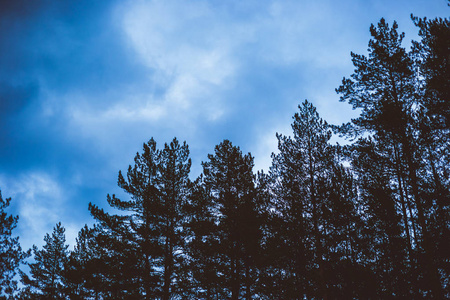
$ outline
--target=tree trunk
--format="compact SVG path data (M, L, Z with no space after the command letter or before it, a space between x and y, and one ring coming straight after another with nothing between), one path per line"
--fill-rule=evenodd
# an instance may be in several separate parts
M411 264L412 262L412 248L410 232L406 206L403 184L403 178L401 170L401 164L399 154L396 143L394 143L394 149L396 165L396 172L398 184L398 188L400 197L400 200L402 211L403 220L405 225L405 231L407 239L408 257L408 258Z
M170 292L171 285L171 281L173 269L173 246L171 237L166 239L165 252L165 256L164 275L164 279L163 296L163 300L169 300L171 295L171 290Z
M321 239L321 235L318 222L318 213L317 201L315 191L315 186L314 177L315 169L314 169L312 153L311 147L309 144L309 161L310 189L310 193L311 201L313 205L313 214L312 212L314 228L315 244L319 275L319 294L322 299L327 300L327 294L323 268L323 252Z
M246 300L251 300L252 295L251 294L251 287L250 289L251 284L250 271L249 263L249 259L247 256L246 267L245 265L245 270L246 276L245 274L246 280Z
M429 284L433 294L436 299L444 299L444 295L437 268L435 264L434 260L432 256L432 252L431 239L428 232L426 221L421 198L419 192L418 181L415 167L412 160L410 151L409 150L404 154L406 154L411 184L414 198L418 213L419 224L422 230L422 241L424 253L425 264L425 268L427 269L430 280ZM403 144L409 148L405 149L411 149L408 143Z
M239 272L238 261L236 257L236 253L234 253L234 257L232 259L232 272L231 285L232 283L231 290L232 294L231 296L231 300L238 300L239 298L239 281L238 276L239 278Z

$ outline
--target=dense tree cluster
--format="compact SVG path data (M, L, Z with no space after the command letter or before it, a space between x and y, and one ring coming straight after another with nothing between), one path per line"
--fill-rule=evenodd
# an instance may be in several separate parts
M396 23L389 26L384 19L370 29L371 37L367 55L351 54L355 70L336 90L341 99L360 111L360 116L341 126L328 125L309 101L303 101L293 119L291 136L277 134L278 152L272 156L272 165L267 173L253 171L253 157L225 139L202 164L202 174L193 182L189 176L191 164L188 146L176 139L159 149L153 139L144 144L142 153L137 153L126 174L119 172L118 185L130 196L127 200L108 195L108 211L90 203L89 210L96 222L93 227L86 226L80 231L73 251L68 251L61 222L56 225L52 234L45 236L43 250L33 248L34 260L28 273L21 272L23 289L16 294L13 278L19 264L26 256L11 233L18 219L7 215L2 211L10 202L1 198L0 292L24 299L353 299L450 299L450 158L449 83L450 23L448 19L421 19L413 17L421 38L408 52L402 45L404 35L398 32ZM333 132L349 138L350 142L344 146L329 143Z

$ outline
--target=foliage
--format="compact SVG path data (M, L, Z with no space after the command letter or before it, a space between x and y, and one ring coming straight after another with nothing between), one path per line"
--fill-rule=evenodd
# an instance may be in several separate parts
M144 150L142 154L136 153L135 166L129 166L126 178L119 172L118 183L121 188L131 196L131 200L120 200L114 195L106 197L111 207L128 213L121 215L111 215L94 205L90 204L89 209L94 217L99 223L100 234L97 235L98 243L106 254L106 268L108 272L104 274L104 283L108 290L108 295L112 297L121 297L125 295L129 297L152 299L158 298L169 299L178 293L178 283L182 281L177 277L180 264L181 246L183 242L181 223L183 219L181 210L187 195L187 188L189 184L188 176L190 169L189 149L186 143L180 144L176 138L169 144L165 144L164 149L158 151L155 140L151 139L148 143L144 144Z
M45 244L42 250L40 250L35 246L33 246L34 263L29 263L31 278L23 272L21 272L22 282L26 286L25 294L33 299L66 299L65 288L66 283L65 270L65 266L67 262L68 254L68 245L65 244L65 229L60 222L55 226L51 235L47 234L44 238Z

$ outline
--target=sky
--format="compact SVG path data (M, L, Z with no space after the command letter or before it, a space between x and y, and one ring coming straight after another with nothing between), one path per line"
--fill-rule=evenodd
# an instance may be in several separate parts
M117 185L118 170L126 170L143 143L154 137L160 148L175 137L188 143L192 160L191 178L201 173L201 164L222 140L229 139L245 153L251 152L255 159L255 170L267 170L271 163L270 155L277 147L276 132L291 135L290 124L299 104L306 98L315 105L322 118L333 124L345 123L358 114L346 103L341 103L335 91L344 76L349 76L353 70L350 53L366 54L370 27L384 17L390 25L396 19L400 31L406 32L405 46L409 48L411 39L417 39L417 30L410 18L411 13L420 17L448 17L447 0L328 0L306 1L275 0L223 1L218 0L100 1L0 0L0 189L4 198L13 198L8 212L20 216L18 226L13 233L19 236L23 248L28 249L33 245L42 246L45 233L50 233L57 222L61 221L66 230L67 241L72 247L78 232L83 226L94 222L88 211L89 201L107 209L106 194L113 194L127 198Z

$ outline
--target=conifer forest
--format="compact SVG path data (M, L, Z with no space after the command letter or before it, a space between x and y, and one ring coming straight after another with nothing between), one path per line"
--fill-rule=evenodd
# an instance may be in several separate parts
M158 142L149 136L127 170L119 171L117 182L127 198L106 195L109 208L90 203L88 208L95 225L82 227L72 250L66 243L64 220L54 226L53 231L45 235L43 248L22 249L14 232L20 217L7 213L8 205L16 200L0 194L0 298L13 299L329 299L450 299L450 20L441 18L431 19L412 17L420 36L409 49L403 46L405 37L396 23L389 24L383 19L371 27L367 54L350 53L355 72L346 75L336 90L340 98L358 112L359 116L342 125L331 125L321 118L311 99L300 103L292 119L292 132L277 134L278 150L272 156L272 165L266 172L254 170L254 157L227 139L213 148L203 163L201 175L196 179L190 176L191 163L188 143L177 140ZM329 142L333 134L346 139L342 144Z

